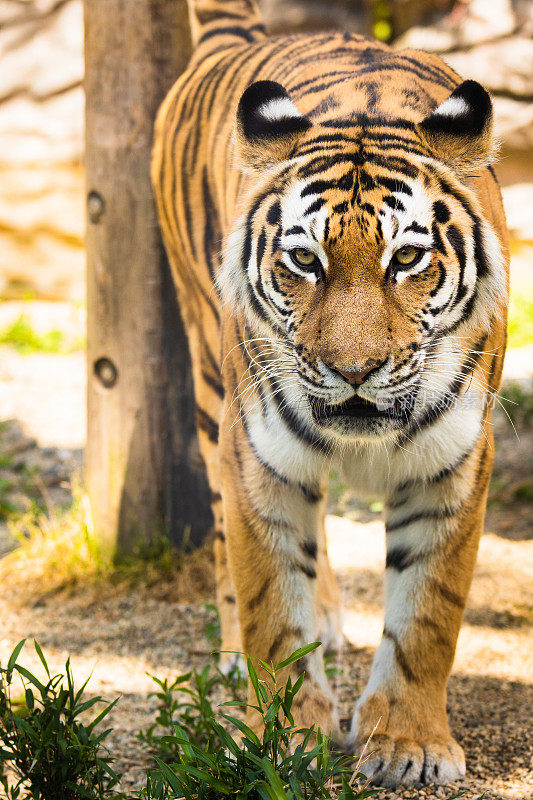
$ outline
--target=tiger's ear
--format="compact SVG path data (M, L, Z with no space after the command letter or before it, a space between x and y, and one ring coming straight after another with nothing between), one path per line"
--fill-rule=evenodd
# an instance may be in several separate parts
M288 158L299 134L310 128L312 124L308 118L299 112L286 91L279 83L271 81L259 81L250 85L243 94L238 105L236 123L236 136L239 161L244 168L253 169L264 168Z
M493 119L492 104L489 94L480 84L472 80L466 80L454 89L451 95L436 108L433 113L416 126L421 136L440 159L461 173L467 174L487 165L495 148L492 137Z

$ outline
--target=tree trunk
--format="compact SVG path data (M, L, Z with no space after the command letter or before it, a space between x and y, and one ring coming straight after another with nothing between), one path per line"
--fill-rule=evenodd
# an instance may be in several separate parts
M195 434L193 394L187 341L180 318L174 287L159 233L149 175L153 122L159 103L187 62L190 46L186 0L85 0L87 229L88 391L88 440L86 458L86 478L94 528L105 552L114 555L146 548L164 534L177 544L187 538L198 544L211 524L207 485Z

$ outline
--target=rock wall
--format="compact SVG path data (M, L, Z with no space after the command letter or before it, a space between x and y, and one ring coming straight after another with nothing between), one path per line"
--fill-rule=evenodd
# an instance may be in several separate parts
M82 299L85 295L83 238L84 232L83 130L84 98L82 86L83 74L83 33L82 0L0 0L0 197L0 297L32 295L48 298Z
M499 170L503 182L514 182L518 176L509 171L508 178L506 161L515 157L521 165L519 171L522 180L533 180L533 158L525 159L533 146L533 3L529 0L472 0L456 7L457 10L440 21L438 25L412 28L396 40L395 46L419 48L439 53L449 65L465 78L477 80L491 92L494 100L496 132L502 146L502 158ZM524 165L529 175L523 175Z
M0 0L0 231L0 297L36 296L46 298L82 300L85 294L83 241L84 223L83 138L83 27L82 0ZM456 4L450 14L448 0L395 0L389 2L391 26L397 33L427 15L431 8L442 8L435 25L412 27L397 40L397 46L412 46L437 51L464 76L482 81L494 93L498 132L503 142L505 158L499 171L505 182L533 180L530 150L533 143L533 4L528 0L479 0ZM271 30L341 28L369 33L376 21L371 0L260 0Z

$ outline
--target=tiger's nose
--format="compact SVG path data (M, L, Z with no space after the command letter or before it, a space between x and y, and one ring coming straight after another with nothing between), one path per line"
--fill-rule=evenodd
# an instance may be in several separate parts
M378 370L386 361L383 361L378 363L374 362L367 362L364 369L359 370L355 369L351 370L330 366L331 369L339 374L352 386L360 386L367 378L370 374Z

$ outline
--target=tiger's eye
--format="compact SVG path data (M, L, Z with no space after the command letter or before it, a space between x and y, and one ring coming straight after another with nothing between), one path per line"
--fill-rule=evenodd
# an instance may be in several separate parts
M293 260L298 264L304 267L309 267L315 262L316 258L315 254L313 252L303 248L297 248L290 252Z
M406 266L413 264L418 258L421 252L420 249L413 246L404 246L395 252L394 257L397 263Z

